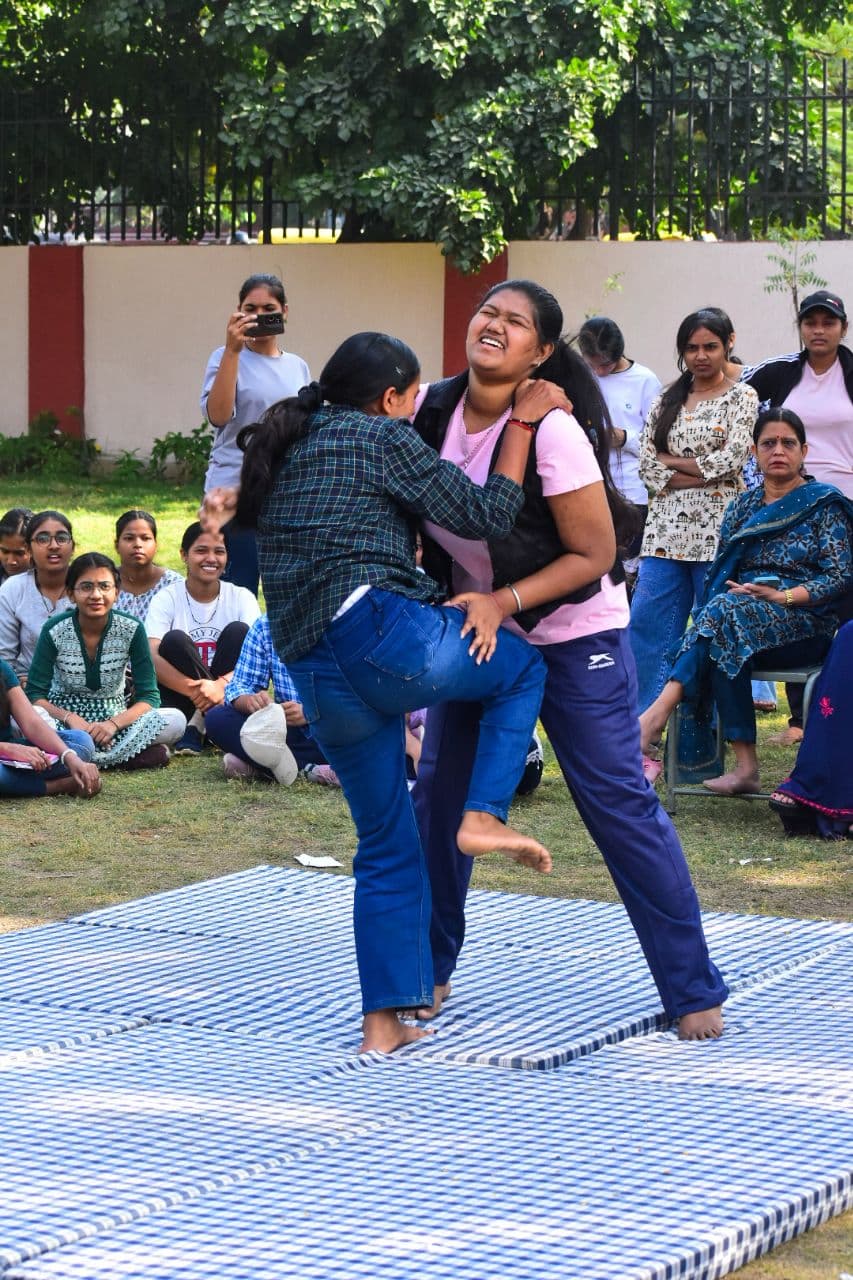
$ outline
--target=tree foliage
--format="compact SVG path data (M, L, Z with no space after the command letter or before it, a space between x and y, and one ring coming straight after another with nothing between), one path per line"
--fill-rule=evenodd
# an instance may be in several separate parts
M434 239L467 270L495 256L510 236L528 230L532 201L569 173L596 174L596 148L614 141L604 124L625 93L636 60L645 69L671 56L690 64L710 53L733 63L762 52L785 55L795 22L811 28L845 12L845 0L830 0L818 10L809 0L720 0L710 11L675 0L218 0L15 0L0 0L0 85L36 85L57 112L85 114L118 104L129 119L157 122L209 118L214 92L224 97L221 137L237 165L260 170L274 162L279 185L308 210L345 209L344 238ZM140 161L129 139L122 153L140 199L163 178L154 161Z

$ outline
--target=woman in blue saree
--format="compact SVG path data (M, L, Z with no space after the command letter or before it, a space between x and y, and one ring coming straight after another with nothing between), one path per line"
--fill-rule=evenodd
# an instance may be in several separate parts
M788 409L772 408L759 415L753 433L754 451L764 484L737 497L729 504L721 526L719 551L706 576L702 602L680 644L669 679L660 695L639 718L644 752L658 739L675 707L684 700L700 718L712 699L736 758L734 770L702 783L713 793L731 795L754 792L760 788L750 676L755 655L762 654L762 663L785 667L823 660L839 621L833 604L853 582L853 504L834 487L808 479L802 468L808 451L802 419Z

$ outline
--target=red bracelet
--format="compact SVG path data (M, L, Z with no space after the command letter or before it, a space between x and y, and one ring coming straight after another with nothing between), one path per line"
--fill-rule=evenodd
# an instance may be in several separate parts
M531 434L535 434L537 428L535 423L515 417L510 417L508 420L507 425L515 425L522 428Z

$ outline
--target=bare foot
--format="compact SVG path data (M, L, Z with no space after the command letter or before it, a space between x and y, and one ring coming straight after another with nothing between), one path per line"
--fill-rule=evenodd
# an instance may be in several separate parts
M461 852L474 857L496 852L542 873L550 873L552 866L551 855L543 845L507 826L493 815L482 811L466 810L457 833L457 843Z
M363 1038L357 1052L362 1053L374 1051L389 1054L404 1045L433 1034L432 1030L401 1022L396 1009L382 1009L364 1015L362 1027Z
M45 787L47 795L54 795L63 794L75 796L79 798L90 798L100 792L102 785L102 778L98 778L96 783L93 783L91 791L87 793L81 789L81 785L72 777L68 776L47 781Z
M757 772L743 772L736 769L719 777L705 780L702 784L706 789L718 795L731 796L742 794L754 794L758 792L760 787L760 780Z
M708 1009L683 1015L678 1019L678 1039L683 1040L697 1040L718 1038L723 1034L724 1022L721 1006L716 1006Z
M803 729L797 726L789 726L781 732L770 737L769 741L775 744L786 746L797 745L802 741L803 735Z
M436 984L434 988L434 997L433 1004L428 1007L419 1007L414 1012L418 1020L427 1021L434 1019L441 1012L444 1001L448 998L451 992L451 984L448 982L443 984Z

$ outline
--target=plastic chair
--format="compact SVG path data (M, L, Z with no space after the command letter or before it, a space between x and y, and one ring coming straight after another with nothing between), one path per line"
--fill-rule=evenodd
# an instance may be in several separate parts
M704 798L762 800L770 799L771 792L742 793L737 796L719 796L700 785L679 783L678 763L681 710L679 705L670 720L667 735L665 759L665 790L664 807L671 816L676 810L675 795L700 796ZM822 668L822 664L801 668L788 669L755 667L750 674L753 679L804 685L803 724L807 722L813 689ZM724 762L726 746L721 724L717 717L716 725L717 747L720 760Z

